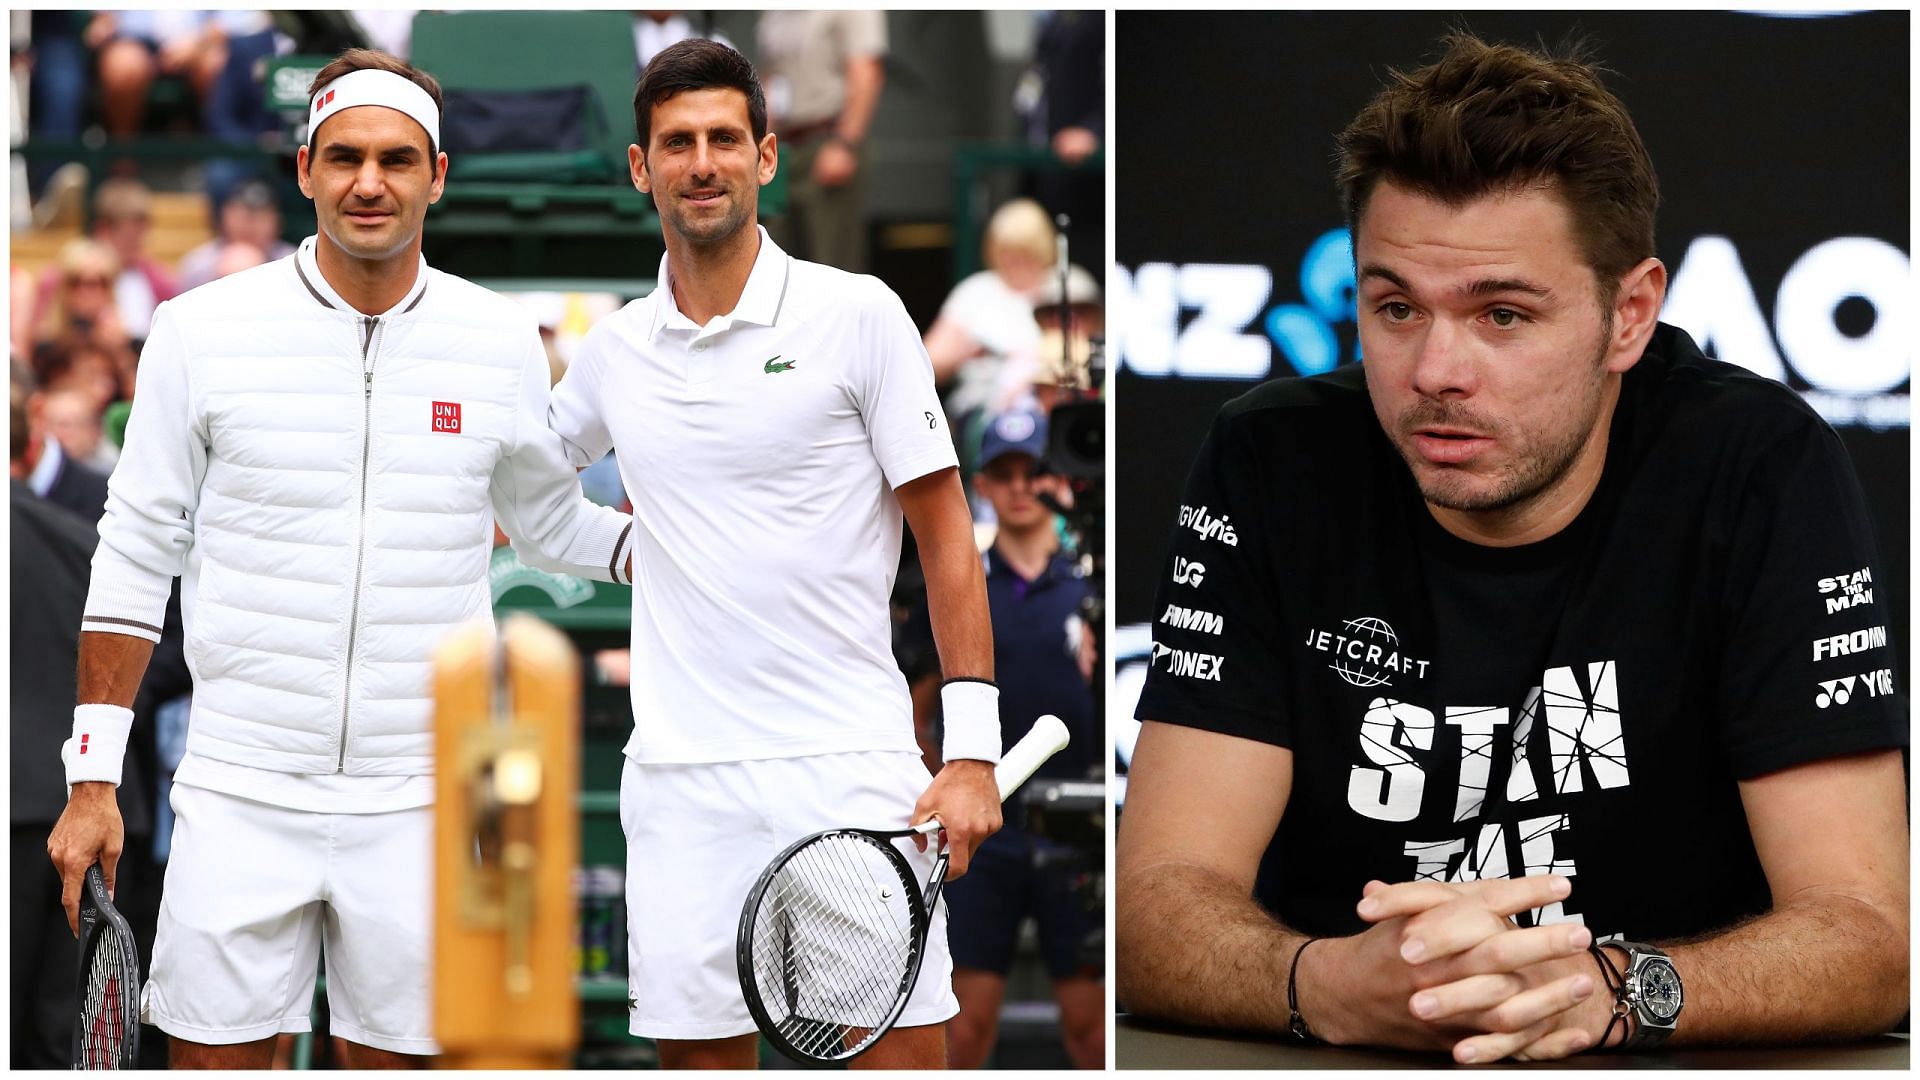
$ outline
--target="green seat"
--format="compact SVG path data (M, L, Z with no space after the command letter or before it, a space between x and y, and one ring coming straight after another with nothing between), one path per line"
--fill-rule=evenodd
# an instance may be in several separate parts
M445 89L466 91L543 89L586 84L598 99L603 125L589 128L596 140L589 154L573 151L490 155L468 154L452 164L452 176L475 179L556 182L626 183L626 148L632 140L631 99L637 73L630 14L616 11L575 11L423 13L414 17L410 62L433 75Z

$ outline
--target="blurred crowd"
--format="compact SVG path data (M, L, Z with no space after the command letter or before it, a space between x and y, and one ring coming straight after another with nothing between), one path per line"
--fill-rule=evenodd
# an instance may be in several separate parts
M135 392L139 357L157 305L189 289L290 254L291 183L244 156L156 172L111 156L97 173L46 156L15 163L32 205L16 212L10 279L12 557L13 1067L63 1067L73 968L49 883L45 838L65 800L56 761L73 700L73 653L95 531ZM1096 709L1099 581L1089 573L1096 544L1074 520L1075 483L1054 468L1048 430L1057 404L1095 396L1104 309L1098 274L1062 260L1057 214L1098 232L1105 213L1100 176L1037 174L993 213L977 243L986 269L957 282L923 329L973 505L989 589L1009 743L1043 712L1069 720L1075 747L1048 766L1055 779L1099 776L1105 732ZM413 11L28 11L11 13L16 145L24 134L43 146L181 134L255 147L285 122L267 106L263 74L271 57L340 49L342 18L361 41L407 57ZM881 12L766 11L743 47L761 68L788 181L785 213L767 223L782 246L802 258L868 270L868 131L885 103L888 16ZM974 1067L989 1060L1019 926L1038 924L1040 951L1060 1005L1062 1039L1074 1064L1098 1068L1104 1060L1100 961L1088 949L1101 919L1086 890L1089 868L1061 860L1050 840L1023 832L1016 814L966 890L955 890L957 963L963 1013L954 1030L954 1065ZM127 912L148 949L167 845L166 781L183 748L189 678L178 649L178 603L141 707L122 796L130 834L121 879ZM1104 22L1099 13L1036 13L1036 55L1010 107L1023 138L1077 166L1104 144ZM897 596L898 654L913 690L924 746L938 748L938 672L911 550ZM566 361L556 333L580 332L615 301L546 294L526 298L539 317L557 382ZM711 14L648 11L634 14L635 71L673 40L717 35ZM191 203L204 223L204 243L164 253L155 242L156 216L166 201ZM593 498L619 506L625 498L610 460L582 477ZM17 237L25 230L52 238L42 258L22 260Z

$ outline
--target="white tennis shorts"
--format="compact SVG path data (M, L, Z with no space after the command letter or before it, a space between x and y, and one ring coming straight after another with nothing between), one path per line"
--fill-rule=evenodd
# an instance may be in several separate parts
M627 759L621 786L621 819L627 842L630 1033L640 1037L697 1040L732 1037L756 1031L740 988L736 956L738 925L746 897L761 872L786 847L806 834L838 827L901 829L932 779L918 755L906 752L873 751L727 763L642 765ZM956 1016L944 899L934 915L925 958L899 1027L936 1024ZM903 847L919 883L932 873L935 851L915 852L908 843Z
M176 818L149 981L143 995L143 1020L178 1038L205 1044L235 1044L308 1029L323 940L331 1031L350 1042L401 1053L435 1055L430 1000L432 806L370 814L329 814L285 809L209 790L176 784L170 795Z

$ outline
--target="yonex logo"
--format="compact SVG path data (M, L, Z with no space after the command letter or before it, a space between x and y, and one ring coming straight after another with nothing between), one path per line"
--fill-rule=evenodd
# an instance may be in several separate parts
M1155 641L1152 645L1152 653L1149 663L1151 667L1163 658L1167 660L1167 670L1170 674L1203 681L1222 681L1220 672L1225 658L1216 655L1170 648Z
M1891 669L1881 669L1856 676L1849 676L1839 679L1818 682L1820 689L1815 698L1816 706L1821 709L1847 704L1855 695L1856 684L1870 696L1876 698L1888 696L1895 693Z
M432 431L444 433L461 433L461 403L434 401L432 405Z
M792 370L797 362L795 361L779 362L781 358L777 355L765 362L764 374L772 374L785 371Z

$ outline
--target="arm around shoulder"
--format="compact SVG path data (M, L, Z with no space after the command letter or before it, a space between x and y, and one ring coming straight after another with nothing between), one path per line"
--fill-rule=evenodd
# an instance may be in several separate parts
M547 365L537 342L522 370L514 444L495 467L491 488L493 506L500 525L525 563L541 569L603 581L629 583L624 569L633 544L631 516L585 499L571 455L578 452L578 444L565 441L548 423L555 418L549 407L556 400L577 402L578 395L561 395L549 390ZM576 434L590 425L585 417L577 417Z

